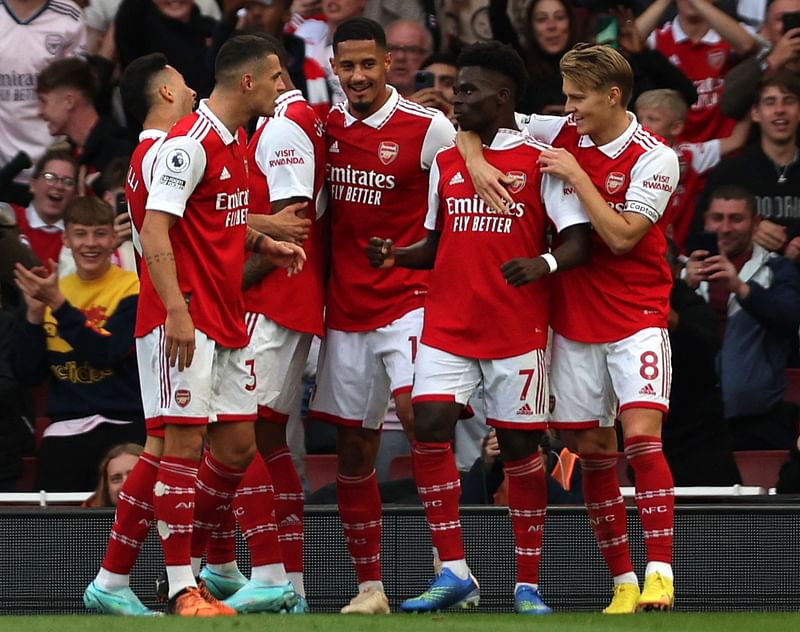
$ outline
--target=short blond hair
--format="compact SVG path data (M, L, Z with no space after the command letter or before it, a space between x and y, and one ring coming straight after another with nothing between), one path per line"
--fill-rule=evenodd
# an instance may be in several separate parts
M641 109L648 108L662 108L668 111L672 116L674 121L684 121L688 110L687 104L681 96L676 90L668 89L656 89L643 92L636 100L635 105L637 112Z
M600 90L616 86L621 90L621 106L626 108L631 99L633 87L633 72L629 63L618 51L607 45L592 45L584 43L580 43L562 56L560 63L560 70L562 77L570 80L579 86L593 90Z

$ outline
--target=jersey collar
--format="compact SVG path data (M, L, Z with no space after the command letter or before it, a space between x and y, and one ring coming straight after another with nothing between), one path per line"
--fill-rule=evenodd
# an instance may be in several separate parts
M673 38L676 43L681 43L687 41L689 37L681 27L679 18L677 16L672 22L672 28ZM711 45L719 43L721 40L721 36L713 29L709 28L709 29L700 40L701 43Z
M579 139L578 145L582 148L594 147L610 158L616 158L628 144L639 126L635 115L630 112L625 112L630 120L628 127L624 130L622 134L615 139L601 146L596 146L589 135L582 135Z
M231 133L228 129L219 119L208 106L207 99L202 99L197 110L200 115L208 119L226 146L237 140L237 137Z
M519 131L506 128L499 128L489 147L490 149L499 150L509 149L519 145L526 141L526 135Z
M151 139L160 139L166 136L168 132L153 128L145 129L141 131L138 138L139 142Z
M303 100L302 92L298 89L293 89L282 93L276 98L275 103L275 107L276 109L281 106L288 105L288 104L298 100Z
M398 93L394 87L387 84L386 86L390 93L386 103L377 111L371 115L363 119L359 119L350 114L348 102L343 104L344 114L344 126L348 127L359 121L375 129L381 128L391 116L398 104L400 98Z
M25 210L27 222L31 229L41 230L50 233L63 232L65 227L62 219L53 224L48 224L44 222L36 211L32 201Z

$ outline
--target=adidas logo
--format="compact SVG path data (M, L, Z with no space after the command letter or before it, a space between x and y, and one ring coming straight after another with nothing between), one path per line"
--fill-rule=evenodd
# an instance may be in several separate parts
M450 178L449 185L453 185L460 184L464 183L464 179L463 176L459 170L451 179Z
M219 178L221 180L226 180L231 178L231 175L225 166L223 166L223 168Z
M639 394L642 395L649 395L654 396L657 394L656 393L654 389L651 384L648 383L643 387L640 389Z
M329 153L340 153L339 145L338 140L335 140L331 145L329 148Z
M517 410L516 415L527 415L529 416L534 414L532 409L531 408L528 403L525 403L524 405Z
M301 520L298 516L294 514L290 514L290 515L286 517L280 522L279 527L286 527L292 525L297 525L301 524Z

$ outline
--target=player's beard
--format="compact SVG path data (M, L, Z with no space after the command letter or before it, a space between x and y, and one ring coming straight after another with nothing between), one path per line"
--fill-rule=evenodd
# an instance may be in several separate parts
M373 103L365 101L351 101L350 104L353 110L359 113L367 113L370 109Z

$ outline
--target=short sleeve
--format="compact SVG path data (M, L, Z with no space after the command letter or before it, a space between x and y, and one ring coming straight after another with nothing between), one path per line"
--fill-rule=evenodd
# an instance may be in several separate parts
M433 163L430 168L429 175L428 204L428 208L424 223L424 227L429 230L442 230L442 223L439 217L439 206L440 202L439 189L440 172L439 167L438 160L434 158Z
M638 160L631 171L631 182L627 191L623 212L635 212L645 216L654 224L661 218L678 183L679 177L679 164L677 156L672 149L664 145L659 145L653 149L643 154Z
M528 120L525 130L531 137L540 142L548 144L552 144L567 121L567 117L532 114Z
M201 180L205 171L207 160L203 146L197 140L184 136L177 136L168 139L161 145L153 165L153 176L150 187L146 206L147 210L162 211L179 217L183 216L188 199Z
M423 142L421 154L421 167L426 170L431 168L434 158L439 150L454 144L456 135L456 131L452 123L446 118L442 112L437 111L429 126Z
M547 214L559 232L570 226L590 222L575 192L573 187L569 186L562 180L549 174L542 174L541 183L541 198L544 204Z
M313 143L303 129L294 121L285 117L277 117L270 120L258 140L255 155L256 162L262 173L266 175L271 202L296 197L312 199L315 176L315 160Z

